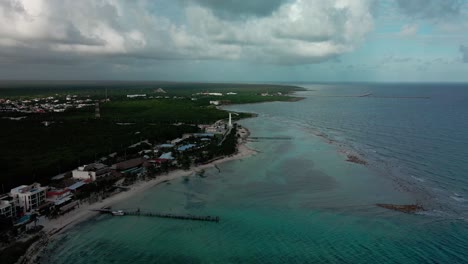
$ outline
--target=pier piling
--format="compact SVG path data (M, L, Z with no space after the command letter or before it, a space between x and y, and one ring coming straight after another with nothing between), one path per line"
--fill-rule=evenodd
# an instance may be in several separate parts
M137 211L123 211L122 209L123 215L119 215L122 216L139 216L152 217L167 218L185 220L203 221L212 222L219 222L220 218L217 216L205 216L183 215L179 215L164 213L145 212ZM91 211L94 211L106 214L111 214L115 210L105 209L95 209Z

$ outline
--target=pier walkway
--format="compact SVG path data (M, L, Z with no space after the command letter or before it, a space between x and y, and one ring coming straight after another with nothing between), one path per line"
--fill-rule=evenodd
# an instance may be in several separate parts
M290 140L293 138L289 137L248 137L248 139L257 140Z
M113 210L105 208L101 209L95 209L91 210L94 211L106 214L111 214L114 212L119 212L119 211L123 212L123 214L118 216L137 216L152 217L167 218L185 220L203 221L214 222L219 222L220 218L217 216L198 216L187 214L189 215L181 215L173 214L159 213L151 212L135 211Z

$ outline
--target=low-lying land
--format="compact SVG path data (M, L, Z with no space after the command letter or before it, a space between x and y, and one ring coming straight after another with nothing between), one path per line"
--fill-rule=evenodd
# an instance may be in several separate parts
M87 205L97 206L104 198L109 204L129 196L137 190L186 175L224 161L245 156L253 152L238 144L245 141L249 134L248 130L230 122L255 115L246 113L229 113L217 107L222 105L274 101L291 101L300 99L288 95L299 87L272 85L201 84L147 83L37 83L14 83L0 83L0 164L3 170L0 175L1 193L10 193L0 196L2 209L9 209L0 215L0 249L15 258L23 253L34 240L28 240L27 244L16 243L25 238L24 234L36 230L29 226L46 216L51 222L44 223L45 231L55 233L90 216ZM20 195L34 198L36 203L28 205ZM71 211L70 217L64 219L64 214ZM60 219L60 224L53 220Z
M4 169L0 177L0 181L5 191L18 185L37 181L46 183L49 178L95 160L100 157L114 153L132 154L127 146L146 139L152 144L159 144L178 137L185 133L200 132L199 124L209 124L229 116L227 112L217 108L218 105L275 101L287 101L297 99L287 94L302 88L282 85L191 83L141 82L1 82L0 88L0 131L0 164ZM233 115L233 120L252 116L248 114ZM98 110L100 117L96 119L96 102Z
M292 99L286 95L292 92L305 89L296 86L272 84L246 84L224 83L188 83L166 82L137 82L115 81L78 81L74 82L66 81L2 81L0 84L0 98L28 98L45 97L70 94L71 95L88 96L102 99L106 98L106 89L107 91L107 97L115 99L120 98L127 98L126 96L130 94L143 94L159 96L191 96L194 94L202 92L219 93L225 92L236 93L229 95L231 99L236 100L232 103L249 103L265 101L288 101ZM278 96L271 98L258 98L261 97L271 97L274 95Z
M78 223L88 219L96 214L93 210L113 205L135 194L140 193L158 184L190 175L197 175L206 169L220 163L245 157L256 152L244 146L250 133L246 128L234 124L232 128L228 129L222 138L209 140L202 151L195 149L187 149L179 153L173 153L178 155L178 166L171 165L165 166L161 165L148 168L145 173L137 174L131 173L100 180L85 185L92 188L83 188L79 193L75 193L74 197L75 201L70 203L71 207L62 213L56 213L62 210L54 210L41 213L42 217L35 217L36 220L29 223L39 224L40 229L31 233L34 234L41 230L33 239L24 236L24 226L13 228L8 233L23 232L19 234L26 242L19 242L16 238L11 241L6 233L3 239L10 240L10 244L0 249L0 255L7 254L9 263L15 263L18 258L21 263L36 263L36 261L52 238ZM194 136L186 137L185 141L193 141L197 139L196 135L206 136L210 134L191 134ZM183 165L186 158L195 162L193 167L189 164ZM26 227L26 234L35 228ZM160 159L153 160L157 163L165 162ZM121 187L115 185L124 185L123 192ZM211 152L212 156L205 156ZM188 181L187 177L184 181Z

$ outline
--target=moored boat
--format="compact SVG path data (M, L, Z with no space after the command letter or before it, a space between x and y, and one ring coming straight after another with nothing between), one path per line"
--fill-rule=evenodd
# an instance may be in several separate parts
M115 216L121 216L125 215L124 211L120 210L116 211L112 211L112 215Z

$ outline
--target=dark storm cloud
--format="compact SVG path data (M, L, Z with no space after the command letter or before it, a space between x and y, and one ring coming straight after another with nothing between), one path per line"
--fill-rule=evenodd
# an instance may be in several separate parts
M459 49L462 54L462 60L464 63L468 63L468 47L463 45L461 45Z
M63 27L64 32L64 36L60 38L55 38L51 37L49 40L57 43L64 44L86 45L89 46L97 46L104 45L106 42L98 37L97 36L92 38L90 37L83 36L83 35L79 29L73 24L68 22L66 22L66 23Z
M261 17L269 15L277 9L283 4L290 1L288 0L258 0L254 1L248 0L222 0L224 1L216 0L182 0L185 2L189 2L196 3L205 7L209 8L214 11L216 15L223 18L234 19L241 18L247 16L256 16Z
M451 17L459 15L463 2L462 0L396 0L399 7L405 14L415 17L420 18L427 18L434 19Z

